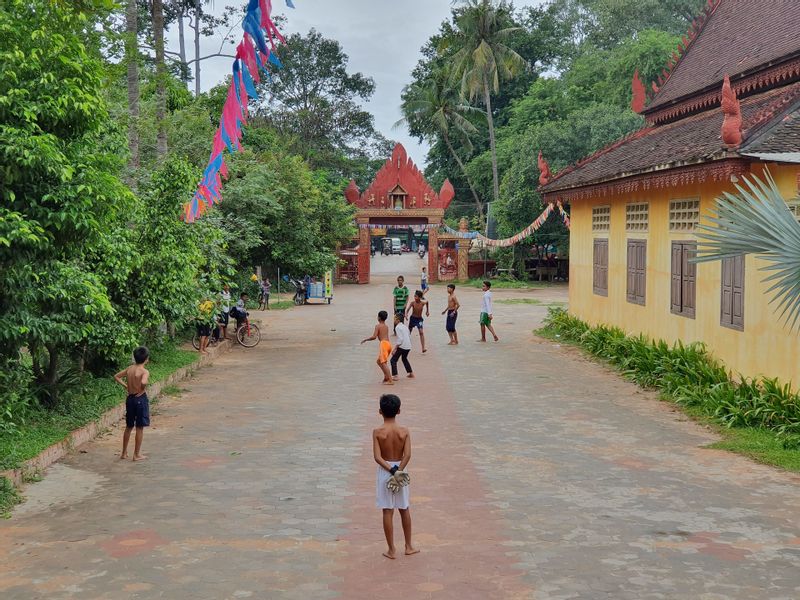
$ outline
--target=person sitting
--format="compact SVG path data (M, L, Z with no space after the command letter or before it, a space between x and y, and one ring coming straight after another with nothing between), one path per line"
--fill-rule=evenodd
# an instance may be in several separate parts
M248 300L248 295L246 292L242 292L239 299L234 307L231 308L230 315L233 316L236 321L236 330L238 331L242 321L246 320L248 316L248 313L246 309L246 305Z

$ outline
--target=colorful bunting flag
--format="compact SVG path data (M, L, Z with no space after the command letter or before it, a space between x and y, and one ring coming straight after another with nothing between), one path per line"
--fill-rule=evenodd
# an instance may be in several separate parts
M261 71L271 80L267 65L271 64L278 69L282 65L275 54L276 40L284 44L285 38L281 35L271 17L273 0L249 0L242 24L244 32L242 42L237 46L236 57L232 65L232 79L223 108L219 127L215 135L208 164L192 200L185 204L181 218L190 223L194 221L215 203L221 200L222 178L228 179L228 169L224 159L224 149L231 153L241 150L242 127L248 115L247 105L250 98L258 98L256 84L261 83ZM293 0L284 0L289 8L294 8Z

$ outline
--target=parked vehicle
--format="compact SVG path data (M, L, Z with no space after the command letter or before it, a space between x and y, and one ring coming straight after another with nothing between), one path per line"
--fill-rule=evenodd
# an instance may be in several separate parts
M400 238L391 238L391 254L402 254L402 244Z
M382 255L392 255L392 239L387 237L382 239Z

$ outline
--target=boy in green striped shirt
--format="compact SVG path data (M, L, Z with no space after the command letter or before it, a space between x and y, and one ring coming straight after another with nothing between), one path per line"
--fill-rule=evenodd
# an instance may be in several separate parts
M397 277L397 285L393 290L394 312L395 314L400 313L404 315L407 307L409 295L409 289L404 284L404 278L402 275ZM396 336L396 329L393 331Z

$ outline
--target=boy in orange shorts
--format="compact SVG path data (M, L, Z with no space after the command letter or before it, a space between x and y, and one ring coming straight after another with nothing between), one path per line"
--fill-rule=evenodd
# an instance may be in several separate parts
M382 310L378 314L378 322L376 325L372 336L361 341L361 344L377 339L379 340L379 354L376 362L384 376L382 383L385 385L394 385L388 365L389 358L392 350L392 346L389 340L388 327L386 321L388 317L388 313Z

